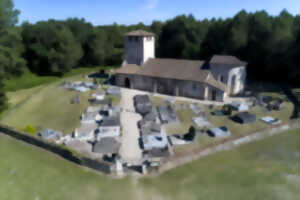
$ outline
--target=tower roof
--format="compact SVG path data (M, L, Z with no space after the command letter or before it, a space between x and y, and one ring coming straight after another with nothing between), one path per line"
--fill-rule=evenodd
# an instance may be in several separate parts
M142 30L137 30L130 32L124 35L127 36L155 36L155 34L153 33Z

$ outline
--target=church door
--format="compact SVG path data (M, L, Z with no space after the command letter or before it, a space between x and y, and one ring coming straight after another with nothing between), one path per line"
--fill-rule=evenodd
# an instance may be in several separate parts
M131 88L131 83L129 78L126 78L125 81L125 87L127 88Z

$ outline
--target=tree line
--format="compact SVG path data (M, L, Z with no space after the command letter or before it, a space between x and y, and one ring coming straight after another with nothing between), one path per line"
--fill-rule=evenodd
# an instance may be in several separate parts
M156 56L164 58L195 59L208 60L213 54L223 54L234 55L248 63L248 78L255 80L274 81L300 85L300 16L294 16L284 10L277 16L272 16L264 11L249 13L243 10L231 18L223 19L198 20L191 15L178 16L165 22L155 21L150 25L139 24L127 26L115 24L108 26L94 26L83 19L73 18L62 20L55 20L41 21L34 24L26 22L17 26L19 11L15 9L12 0L1 0L0 6L0 79L13 78L21 75L27 69L38 75L48 75L61 76L73 68L85 66L114 65L121 65L123 58L123 38L125 33L133 30L140 29L156 33ZM3 90L3 84L0 84L0 109L5 106L5 96Z

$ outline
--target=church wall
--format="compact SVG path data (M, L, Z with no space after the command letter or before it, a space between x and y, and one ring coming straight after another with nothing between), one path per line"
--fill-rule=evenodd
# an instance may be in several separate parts
M144 48L143 45L143 37L125 37L124 45L125 59L128 64L135 64L139 65L143 63Z
M224 66L220 66L216 67L212 67L210 70L216 80L221 81L221 76L224 84L228 86L228 90L227 93L231 95L235 95L240 93L244 91L245 84L246 80L246 67L240 67L232 68ZM235 75L236 79L236 83L234 89L232 86L232 79Z
M122 87L126 87L126 78L130 79L130 84L131 88L155 93L159 93L168 95L173 96L179 96L198 99L203 100L212 100L212 91L215 90L216 92L216 101L223 101L224 97L224 92L207 84L202 83L193 81L186 81L171 79L167 79L152 77L141 76L137 75L133 75L117 74L116 77L116 85ZM205 92L205 88L207 88L207 92Z
M144 63L150 58L155 58L155 37L150 36L148 37L144 37L143 40L143 63Z
M230 71L229 74L229 87L231 91L230 92L231 95L236 95L243 92L246 84L246 67L238 67L240 68L235 68ZM236 77L236 82L234 87L232 84L232 80L234 76Z

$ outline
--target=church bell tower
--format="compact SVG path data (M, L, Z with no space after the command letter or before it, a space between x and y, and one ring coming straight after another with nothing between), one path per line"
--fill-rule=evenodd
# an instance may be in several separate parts
M125 59L124 64L130 64L143 65L147 60L151 58L155 58L155 34L141 30L137 30L137 31L130 32L125 35L125 49L124 47L125 53L124 57Z

